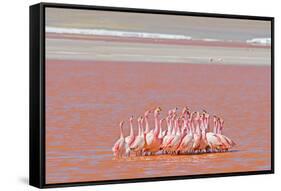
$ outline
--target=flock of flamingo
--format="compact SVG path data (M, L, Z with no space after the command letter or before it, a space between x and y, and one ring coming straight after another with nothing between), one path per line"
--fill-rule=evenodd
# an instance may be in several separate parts
M222 118L215 115L213 117L213 128L210 127L210 115L204 110L201 112L191 112L188 107L184 107L180 114L177 113L177 108L168 111L168 115L164 118L160 119L161 108L157 107L156 109L146 111L143 118L141 115L137 120L138 128L138 134L135 136L133 125L133 116L129 118L130 132L129 136L124 137L123 129L124 121L121 121L119 125L120 129L120 138L117 140L112 149L114 156L118 158L127 157L133 155L137 156L161 154L170 154L174 155L183 154L191 154L211 152L226 152L235 145L234 141L222 134L222 132L224 125L224 121ZM154 116L154 128L150 130L149 123L149 117L152 112ZM166 130L163 130L163 122L166 121Z

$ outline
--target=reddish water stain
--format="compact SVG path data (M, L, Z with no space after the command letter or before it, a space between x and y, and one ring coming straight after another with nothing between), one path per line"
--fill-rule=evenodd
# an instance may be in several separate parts
M47 60L46 65L46 183L76 182L119 179L184 175L263 170L271 169L271 139L271 124L270 66L238 66L153 63L109 62L87 61L69 61ZM165 111L176 106L182 107L187 105L194 110L206 109L209 113L221 115L225 120L225 126L224 133L238 144L231 152L194 155L172 156L160 156L134 157L115 161L112 156L111 148L119 135L118 124L120 120L126 120L125 131L129 133L128 119L132 114L136 116L142 115L145 110L159 105Z

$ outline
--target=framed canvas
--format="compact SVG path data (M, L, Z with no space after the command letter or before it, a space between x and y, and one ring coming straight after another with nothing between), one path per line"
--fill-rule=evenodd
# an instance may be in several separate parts
M167 180L245 175L265 174L274 173L274 18L270 17L186 12L60 4L40 3L30 7L30 185L42 188L68 186Z

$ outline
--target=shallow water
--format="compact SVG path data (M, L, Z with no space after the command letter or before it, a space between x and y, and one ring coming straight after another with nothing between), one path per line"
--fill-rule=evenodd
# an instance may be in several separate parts
M46 183L74 182L151 177L199 174L264 170L270 169L270 141L270 130L271 126L270 119L270 66L241 66L180 64L115 62L81 61L69 61L47 60L46 67ZM120 160L114 160L111 150L114 143L119 136L119 129L118 125L121 120L126 120L125 129L127 135L129 133L128 118L132 115L136 116L143 115L144 110L161 105L163 117L167 110L176 106L181 108L187 105L193 110L206 109L209 113L221 116L225 119L225 128L223 132L237 143L232 152L174 156L163 155L159 156L134 157ZM136 120L134 123L136 132Z

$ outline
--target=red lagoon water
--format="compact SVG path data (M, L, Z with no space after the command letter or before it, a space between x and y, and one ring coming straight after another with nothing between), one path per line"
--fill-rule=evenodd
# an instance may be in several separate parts
M266 170L270 169L271 163L270 118L271 114L270 103L270 66L238 66L179 64L151 63L103 62L93 61L67 61L47 60L46 67L46 183L74 182L168 176L247 171ZM187 105L194 110L206 109L209 113L221 116L225 119L225 127L224 134L230 137L238 144L232 152L194 155L172 156L162 156L136 157L114 161L111 149L119 134L118 123L122 120L126 120L125 131L129 134L128 119L131 115L142 115L145 110L159 105L165 111L176 106L182 107Z

